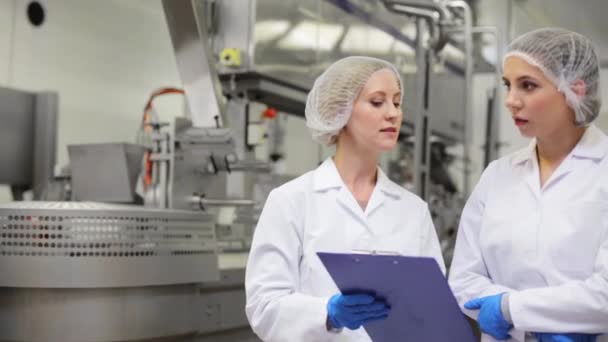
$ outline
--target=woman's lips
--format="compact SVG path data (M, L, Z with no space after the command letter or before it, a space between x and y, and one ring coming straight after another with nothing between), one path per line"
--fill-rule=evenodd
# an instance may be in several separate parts
M514 118L514 119L516 126L520 127L526 125L528 122L528 120L518 118Z
M391 127L389 128L385 128L380 130L380 134L381 132L383 136L387 138L394 139L398 134L398 132L396 128L395 127Z
M393 132L393 133L397 131L396 128L392 127L390 128L386 128L379 130L382 132Z

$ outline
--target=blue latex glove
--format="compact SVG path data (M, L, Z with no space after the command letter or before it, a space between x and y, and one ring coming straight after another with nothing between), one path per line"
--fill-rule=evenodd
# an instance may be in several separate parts
M498 340L509 340L511 337L508 333L513 326L503 318L501 307L501 302L503 294L496 295L473 299L464 304L464 308L471 310L480 310L478 318L478 321L481 331L492 336Z
M385 319L388 315L390 309L384 301L376 300L373 296L365 294L353 294L347 295L337 294L330 298L327 305L328 316L331 326L338 329L345 327L349 329L354 330L371 321Z
M567 334L562 334L540 333L534 333L534 337L535 336L539 342L595 342L598 335L584 334L573 334L575 333Z

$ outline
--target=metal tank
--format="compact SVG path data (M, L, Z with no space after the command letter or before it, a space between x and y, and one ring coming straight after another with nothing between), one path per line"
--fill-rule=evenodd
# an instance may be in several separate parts
M0 309L0 341L123 341L178 337L198 332L205 307L200 304L200 283L219 281L218 259L212 219L206 214L198 212L148 208L87 202L14 202L0 206Z

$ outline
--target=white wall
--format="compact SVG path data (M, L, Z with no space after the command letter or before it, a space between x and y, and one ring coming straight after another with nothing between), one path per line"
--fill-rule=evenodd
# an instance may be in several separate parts
M57 90L60 95L58 143L58 163L67 163L67 152L65 147L69 144L108 141L132 141L148 94L156 88L165 85L180 85L167 29L159 1L100 1L56 0L45 2L47 10L47 20L41 28L35 28L29 24L24 13L29 1L17 1L15 30L11 44L13 59L12 76L6 85L24 90ZM168 114L172 116L181 112L181 100L175 97Z
M12 50L11 46L12 44L13 26L13 14L15 6L14 1L4 0L0 0L0 84L7 84L8 82L10 71L10 63L9 63Z
M167 85L180 86L170 41L162 10L159 1L133 0L129 1L55 0L43 1L47 16L44 24L38 28L31 26L26 17L27 1L0 0L0 85L30 91L52 90L58 92L60 97L58 135L58 164L68 163L67 144L114 141L133 141L145 102L150 92L158 87ZM174 115L182 113L182 100L178 97L159 100L159 112L171 121Z

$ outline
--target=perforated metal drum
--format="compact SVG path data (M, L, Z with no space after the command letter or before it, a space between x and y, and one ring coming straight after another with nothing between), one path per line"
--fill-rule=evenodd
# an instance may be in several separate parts
M17 202L0 206L0 336L0 340L113 341L146 339L194 333L200 325L201 308L197 304L199 283L219 280L219 275L213 217L201 213L188 211L147 209L142 207L80 202Z

